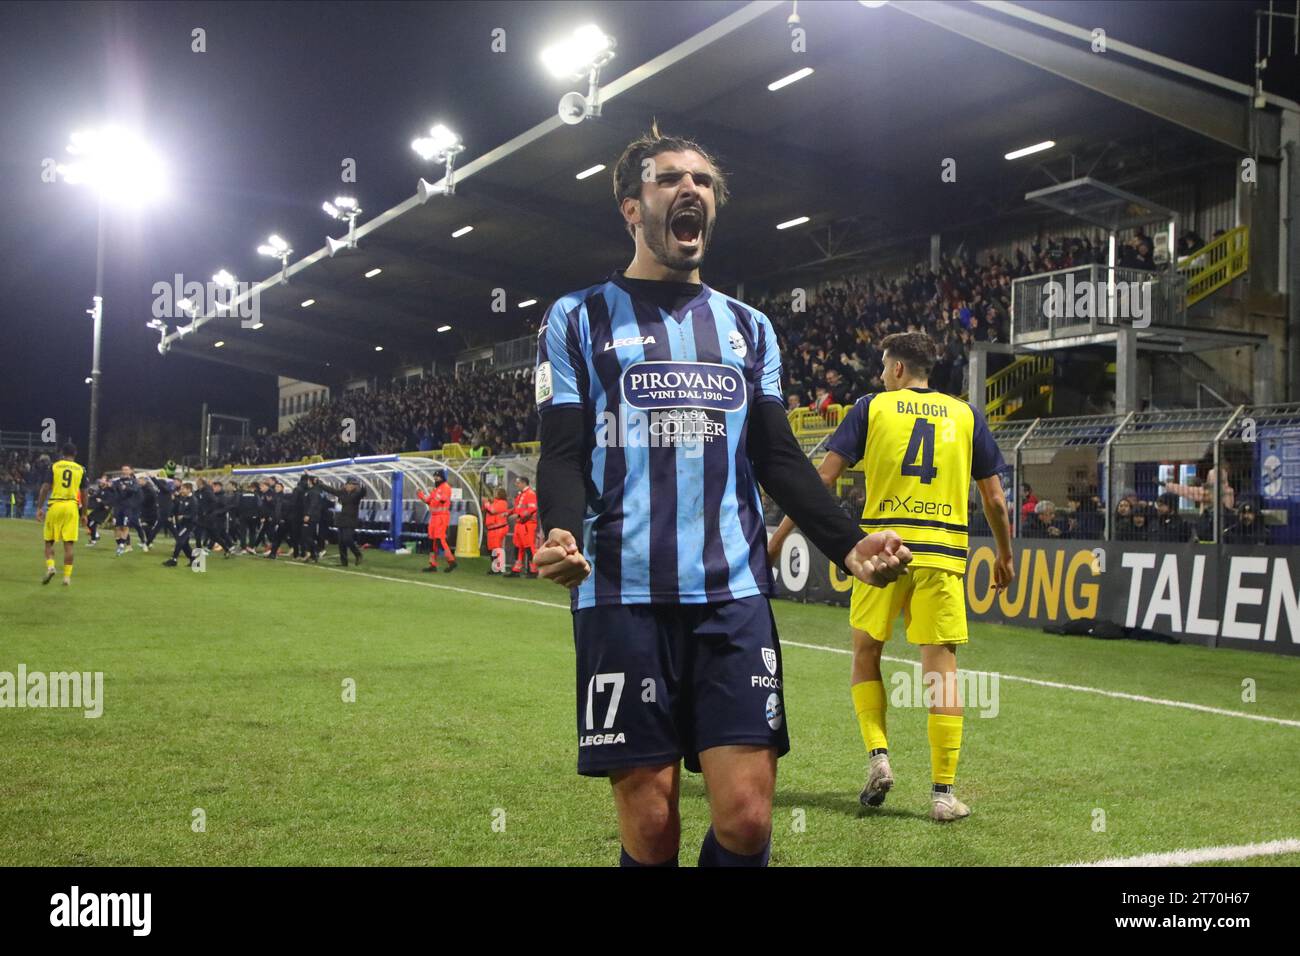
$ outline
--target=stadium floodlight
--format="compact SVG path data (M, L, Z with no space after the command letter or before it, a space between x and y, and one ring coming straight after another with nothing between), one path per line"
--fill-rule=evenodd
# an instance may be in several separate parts
M374 347L374 351L378 352L382 352L385 348L381 345L377 345Z
M376 267L364 273L364 277L369 279L381 274L383 270L380 268Z
M1006 153L1004 157L1008 161L1017 159L1053 148L1057 144L1053 141L1048 140Z
M417 138L411 144L414 151L427 161L436 161L444 164L444 173L441 189L421 178L416 186L421 203L427 202L433 195L453 195L455 188L454 170L456 158L465 148L460 136L440 122L431 128L427 136Z
M84 380L85 384L89 384L88 385L93 383L93 379L90 377L86 377Z
M314 298L310 298L300 303L300 307L305 308L309 307L314 304L315 304L316 300Z
M814 69L810 67L805 67L797 71L768 84L767 89L774 92L792 84L814 73Z
M213 348L220 348L224 347L225 343L222 339L214 342Z
M443 333L447 332L451 330L452 326L444 324L444 325L437 327L436 331L439 333Z
M575 179L582 180L588 178L605 169L606 168L605 164L597 164L575 174Z
M215 304L215 309L218 313L229 310L231 306L231 300L238 280L227 270L223 268L212 276L211 281L218 291L214 294ZM226 300L221 302L220 293L226 292Z
M279 259L281 264L280 284L287 284L287 264L289 256L294 252L285 241L276 234L272 234L263 245L258 246L257 250L259 254L270 257Z
M863 6L869 9L877 9L887 5L888 0L859 0L859 3Z
M804 224L810 221L809 216L802 216L777 224L776 229L781 230Z
M537 304L537 299L528 299L518 303L517 306L519 308L525 308Z
M586 96L576 91L565 94L559 102L558 113L563 123L576 125L589 118L598 118L601 114L599 75L602 68L615 58L616 39L606 34L597 26L589 24L579 28L567 39L544 49L541 55L542 62L553 76L560 78L582 79L585 75L588 81L588 92Z
M91 186L107 203L139 207L162 197L167 191L167 176L165 167L158 155L136 134L113 125L98 129L73 132L66 150L73 158L68 163L55 165L56 173L70 184Z
M167 191L167 171L161 159L138 135L111 124L98 129L72 132L66 150L72 158L68 162L54 166L56 175L71 185L85 185L95 190L98 198L98 219L95 286L91 309L86 310L93 320L92 367L87 473L96 474L98 439L98 420L103 304L103 267L105 248L105 206L124 205L138 208L165 195Z
M332 203L328 201L322 203L323 210L333 218L347 222L348 226L348 234L346 240L337 240L327 236L327 244L332 258L340 249L356 249L355 223L357 218L363 211L355 198L346 196L337 196Z
M458 238L471 232L475 228L471 225L467 225L458 229L451 234L453 238Z

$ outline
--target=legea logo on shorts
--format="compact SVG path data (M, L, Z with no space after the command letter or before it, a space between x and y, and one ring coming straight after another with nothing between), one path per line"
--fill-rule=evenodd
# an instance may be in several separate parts
M739 370L723 364L667 361L646 361L633 364L624 371L622 378L623 399L632 409L653 410L675 408L692 408L734 412L746 405L745 383Z

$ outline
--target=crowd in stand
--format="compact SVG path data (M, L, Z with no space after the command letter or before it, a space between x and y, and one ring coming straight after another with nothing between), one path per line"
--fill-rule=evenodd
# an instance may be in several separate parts
M51 459L49 454L36 451L26 451L10 450L0 461L0 516L17 517L34 511L36 498L42 480L42 476Z
M283 432L256 436L248 445L234 450L221 463L265 464L294 461L318 454L327 459L440 448L446 444L460 444L470 449L488 449L497 454L516 443L537 439L537 421L531 368L514 373L484 371L464 372L457 376L428 376L378 391L353 390L333 396L331 400L308 411ZM354 435L345 430L347 418L353 422Z
M860 396L882 388L879 341L894 332L923 331L934 337L941 357L931 376L931 386L955 395L966 392L968 355L973 342L1007 342L1010 328L1011 282L1018 277L1105 260L1105 248L1082 236L1034 243L1029 252L1016 248L1010 257L990 253L982 263L962 256L942 261L938 270L919 264L900 277L850 277L830 282L800 303L792 291L761 297L751 303L770 317L781 334L789 408L808 407L824 411L831 404L849 405ZM1125 245L1141 268L1150 256L1150 247L1140 235Z

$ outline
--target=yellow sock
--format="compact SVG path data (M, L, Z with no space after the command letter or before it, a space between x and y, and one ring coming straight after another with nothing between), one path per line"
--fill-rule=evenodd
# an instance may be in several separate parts
M54 570L55 566L55 560L49 557L46 561L46 566L47 570Z
M73 564L65 564L63 567L63 576L66 578L70 578L73 568Z
M882 680L857 682L850 689L861 733L866 747L869 751L877 749L887 748L886 727L886 701Z
M933 783L952 785L955 779L961 745L963 716L929 714L927 727L931 753Z

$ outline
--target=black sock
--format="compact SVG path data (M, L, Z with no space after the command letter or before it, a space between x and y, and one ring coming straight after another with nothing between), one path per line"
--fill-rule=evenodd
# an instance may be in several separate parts
M870 750L869 757L873 757L877 755L887 755L887 748L877 748Z
M627 852L625 848L620 847L620 867L643 867L674 868L678 867L678 857L674 856L669 860L661 863L653 864L646 864L638 862Z
M717 839L713 828L711 826L702 844L698 862L698 866L739 867L767 867L770 858L771 842L770 836L766 845L758 854L744 855L733 853L722 846Z
M953 793L954 789L953 785L949 785L934 783L932 786L932 793L936 794L947 793Z

